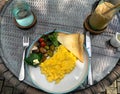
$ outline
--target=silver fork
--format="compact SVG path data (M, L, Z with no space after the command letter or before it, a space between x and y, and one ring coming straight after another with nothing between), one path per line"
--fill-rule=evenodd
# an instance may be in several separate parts
M20 81L24 80L25 76L25 70L24 65L24 61L26 49L29 45L29 37L25 36L23 36L23 45L24 49L23 54L21 67L19 75L19 79Z

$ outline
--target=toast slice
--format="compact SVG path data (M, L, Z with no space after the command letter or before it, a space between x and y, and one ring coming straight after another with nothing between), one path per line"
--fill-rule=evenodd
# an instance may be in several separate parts
M80 34L79 39L79 48L80 54L79 59L82 61L80 62L84 62L84 35L82 34Z
M59 36L64 36L69 34L67 33L59 32L58 35Z
M84 62L84 53L83 49L84 35L82 34L77 33L73 34L65 34L61 33L63 34L59 33L57 38L59 42L63 45L71 52L82 62Z

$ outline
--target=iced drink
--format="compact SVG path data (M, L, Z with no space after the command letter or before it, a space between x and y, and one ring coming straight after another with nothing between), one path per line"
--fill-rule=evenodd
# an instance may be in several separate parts
M109 22L113 17L115 13L115 10L113 10L105 14L105 12L109 10L110 8L114 7L114 5L108 2L104 2L104 3L99 4L95 10L92 14L89 19L89 23L92 29L97 30L101 30L105 28L108 24Z

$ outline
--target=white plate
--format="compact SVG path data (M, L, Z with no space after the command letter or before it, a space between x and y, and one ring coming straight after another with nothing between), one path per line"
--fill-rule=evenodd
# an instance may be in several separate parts
M88 54L86 49L84 46L84 61L86 62L82 63L78 60L76 62L76 66L74 70L70 73L65 76L58 84L55 84L53 81L52 83L47 81L44 74L41 74L40 67L37 67L37 68L27 65L27 70L31 78L31 79L37 88L41 89L46 92L51 93L67 93L74 90L75 89L83 83L87 76L88 72L88 65L89 67L88 60ZM41 37L39 37L35 39L35 40L29 48L28 50L27 57L29 54L30 50L35 42Z

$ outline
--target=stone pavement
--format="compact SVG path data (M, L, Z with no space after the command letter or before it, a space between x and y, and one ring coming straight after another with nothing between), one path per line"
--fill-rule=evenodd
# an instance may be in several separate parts
M12 84L7 81L6 80L4 77L0 76L0 94L24 94L24 92L22 92L16 88L12 86ZM120 78L117 80L109 87L103 92L99 93L100 94L120 94Z
M6 80L4 77L0 76L0 94L25 94L14 87L13 88L12 84L7 81Z

